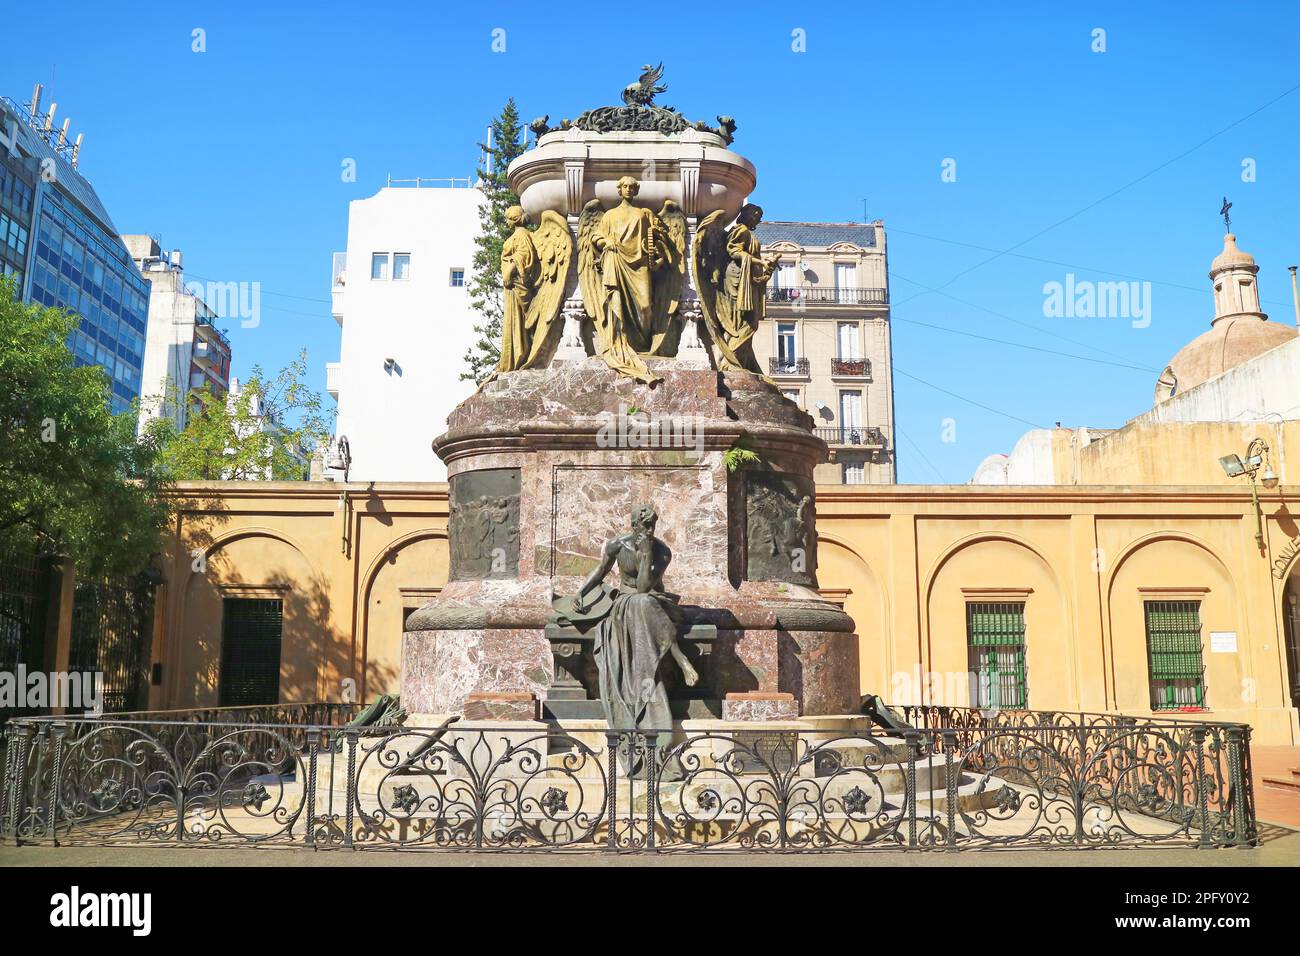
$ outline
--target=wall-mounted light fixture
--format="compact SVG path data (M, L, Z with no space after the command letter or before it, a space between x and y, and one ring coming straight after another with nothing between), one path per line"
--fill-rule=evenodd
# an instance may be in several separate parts
M1262 554L1264 550L1264 538L1262 514L1256 481L1257 473L1260 482L1267 490L1277 487L1279 480L1269 461L1269 445L1261 438L1256 438L1249 443L1244 457L1234 454L1220 457L1219 463L1229 477L1237 477L1246 476L1251 484L1252 501L1257 521L1256 543Z

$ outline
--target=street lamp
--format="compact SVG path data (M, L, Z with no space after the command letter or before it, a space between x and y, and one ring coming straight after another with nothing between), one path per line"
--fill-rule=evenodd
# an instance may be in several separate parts
M1252 495L1252 501L1257 520L1256 543L1262 554L1264 550L1264 540L1262 514L1256 481L1256 475L1267 490L1277 487L1279 480L1269 461L1269 445L1261 438L1256 438L1250 442L1244 457L1234 454L1220 457L1219 462L1228 476L1234 478L1244 475L1249 479Z

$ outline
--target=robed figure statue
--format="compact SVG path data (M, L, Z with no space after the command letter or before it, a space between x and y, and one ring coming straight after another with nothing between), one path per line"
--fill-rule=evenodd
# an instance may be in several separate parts
M502 287L502 338L497 373L541 367L550 333L561 308L572 255L573 243L564 217L550 210L542 212L537 230L531 233L526 227L526 215L520 206L511 206L506 212L506 220L513 232L503 243L500 263Z
M606 212L596 198L586 203L578 222L578 270L585 308L594 325L598 356L617 372L650 385L658 381L641 356L674 354L681 325L676 320L685 274L686 219L677 203L667 199L659 213L632 204L641 186L635 178L626 175L617 182L621 203Z
M761 256L761 243L755 231L764 214L760 206L747 203L740 211L736 222L729 231L724 228L725 214L721 209L710 214L699 223L694 246L694 273L706 329L712 342L716 365L722 371L744 370L763 376L753 351L752 339L764 314L765 289L779 261L779 256L768 260Z
M663 590L662 576L672 557L670 548L654 534L658 516L652 505L643 504L633 508L630 531L605 543L601 561L566 608L560 601L556 604L568 617L589 622L600 615L594 646L602 705L610 730L671 730L672 716L660 670L665 658L670 656L680 669L687 685L694 686L699 676L676 640L683 616L676 596ZM619 572L618 587L608 588L601 582L616 564Z

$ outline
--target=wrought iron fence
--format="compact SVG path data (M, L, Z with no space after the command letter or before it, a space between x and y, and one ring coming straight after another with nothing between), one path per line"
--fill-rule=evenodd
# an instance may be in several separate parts
M0 672L16 673L21 665L31 670L43 670L45 661L47 616L50 604L51 562L34 548L6 542L0 544ZM12 716L36 713L32 708L8 707L0 703L0 728Z
M1248 726L1093 715L984 715L919 707L909 711L916 727L799 730L731 729L689 734L446 724L438 728L343 727L341 711L329 723L299 724L188 720L19 718L11 722L5 740L8 772L0 795L0 827L7 838L22 843L294 844L313 847L656 851L956 850L1005 847L1248 846L1257 841L1249 771Z

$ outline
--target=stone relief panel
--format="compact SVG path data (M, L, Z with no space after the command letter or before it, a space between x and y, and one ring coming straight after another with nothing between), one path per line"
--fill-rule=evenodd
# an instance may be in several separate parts
M631 507L643 501L653 503L659 514L657 533L672 550L673 559L664 579L667 590L691 590L702 585L716 586L725 581L728 529L725 487L719 488L710 454L697 465L663 465L630 463L626 465L580 464L555 466L551 472L550 515L541 515L536 530L535 559L537 573L556 578L585 576L599 562L601 546L608 540L628 530Z
M816 587L815 489L810 478L780 473L755 471L745 473L746 555L745 579L753 581L780 581Z
M449 497L450 580L472 580L517 577L519 564L520 471L517 467L466 472L451 477Z

